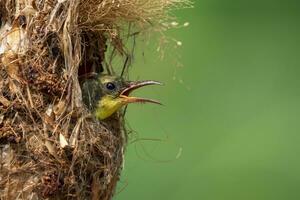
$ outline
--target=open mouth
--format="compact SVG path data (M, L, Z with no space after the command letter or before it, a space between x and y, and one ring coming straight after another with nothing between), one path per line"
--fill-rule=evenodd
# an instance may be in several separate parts
M152 99L136 97L130 97L129 95L135 90L142 87L150 85L162 85L162 83L155 81L147 80L149 81L134 81L128 82L128 86L120 93L119 97L123 98L126 103L150 103L161 104L160 102Z

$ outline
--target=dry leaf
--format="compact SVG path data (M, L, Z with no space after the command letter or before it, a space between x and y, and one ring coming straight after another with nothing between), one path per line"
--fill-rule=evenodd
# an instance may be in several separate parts
M5 107L9 107L11 103L10 101L3 96L0 96L0 103L4 105Z
M10 80L8 85L9 85L10 92L13 94L15 94L19 92L20 91L19 87L15 84L13 80Z
M2 56L1 60L9 77L19 82L20 83L24 83L24 82L21 77L19 73L20 71L18 57L16 54L11 51L9 51L2 55Z
M63 148L69 145L65 137L60 133L59 136L59 140L61 148Z
M57 157L57 150L54 144L51 142L47 140L45 141L45 145L47 148L49 153L55 157L56 159Z
M63 113L66 108L66 104L65 101L62 100L60 101L54 106L53 110L54 114L58 117L59 116Z
M19 27L14 27L6 33L0 37L0 50L1 48L0 54L3 53L10 51L11 51L16 54L23 54L26 52L28 44L28 40L26 36L26 33L24 29Z

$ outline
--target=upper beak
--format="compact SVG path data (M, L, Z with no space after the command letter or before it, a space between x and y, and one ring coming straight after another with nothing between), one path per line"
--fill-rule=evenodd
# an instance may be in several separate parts
M162 105L161 104L160 102L152 99L143 98L135 97L130 97L129 94L135 90L142 87L149 85L162 85L162 83L156 81L148 80L146 81L133 81L127 82L127 83L126 87L122 90L119 96L120 98L124 99L124 102L127 103L138 103L136 102L144 103L148 102Z

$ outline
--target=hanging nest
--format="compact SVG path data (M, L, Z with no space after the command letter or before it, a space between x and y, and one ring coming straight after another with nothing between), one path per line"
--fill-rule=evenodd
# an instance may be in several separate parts
M106 57L123 56L130 56L124 44L127 39L142 32L154 30L160 32L167 28L164 24L169 18L168 10L188 5L186 1L174 0L25 0L0 0L0 156L0 200L29 199L95 199L107 200L112 198L121 171L126 141L126 137L122 114L117 114L105 121L97 121L82 102L80 83L91 74L111 73L115 70L108 64ZM107 53L107 46L111 47L113 51Z

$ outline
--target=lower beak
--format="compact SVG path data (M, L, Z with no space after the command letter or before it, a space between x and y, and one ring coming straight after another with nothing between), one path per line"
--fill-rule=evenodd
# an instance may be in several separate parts
M155 81L150 80L146 81L133 81L127 82L127 87L124 89L122 91L119 96L119 97L123 99L125 103L151 103L160 104L160 105L162 104L158 101L151 99L136 97L129 97L130 93L139 88L150 85L162 85L162 83Z

